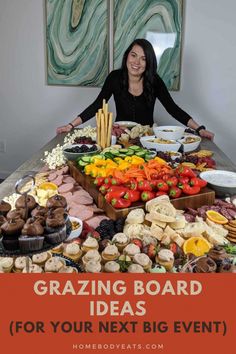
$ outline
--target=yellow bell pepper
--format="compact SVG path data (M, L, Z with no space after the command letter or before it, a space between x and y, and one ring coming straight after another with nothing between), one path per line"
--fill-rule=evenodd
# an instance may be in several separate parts
M154 160L156 161L161 165L167 165L168 164L165 160L158 157L155 157Z

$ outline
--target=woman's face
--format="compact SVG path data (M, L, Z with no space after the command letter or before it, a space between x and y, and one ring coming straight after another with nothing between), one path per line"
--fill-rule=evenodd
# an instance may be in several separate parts
M138 45L134 45L128 55L126 64L127 66L128 73L133 76L137 76L140 77L144 72L146 68L146 59L145 54L142 48Z

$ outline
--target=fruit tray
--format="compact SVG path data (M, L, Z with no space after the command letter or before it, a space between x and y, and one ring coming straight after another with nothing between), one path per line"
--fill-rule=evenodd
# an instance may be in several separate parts
M73 162L69 161L68 164L70 171L71 176L92 196L95 202L99 208L103 209L107 216L114 220L118 219L118 218L127 216L130 211L137 208L145 208L145 203L140 201L140 202L133 203L131 207L122 209L115 209L111 204L107 203L104 197L98 190L94 184L94 178L87 176L80 171ZM215 192L206 187L201 190L199 194L188 196L184 196L176 199L170 200L176 209L180 209L191 208L195 209L207 204L209 205L214 204L215 198Z

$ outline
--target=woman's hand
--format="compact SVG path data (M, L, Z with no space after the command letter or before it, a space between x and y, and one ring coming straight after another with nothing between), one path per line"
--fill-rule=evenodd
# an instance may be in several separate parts
M72 130L72 126L69 124L62 126L57 128L56 130L56 134L67 133L71 131Z
M214 133L211 132L207 130L203 129L202 128L199 132L199 134L202 138L206 138L212 140L213 142L214 137Z

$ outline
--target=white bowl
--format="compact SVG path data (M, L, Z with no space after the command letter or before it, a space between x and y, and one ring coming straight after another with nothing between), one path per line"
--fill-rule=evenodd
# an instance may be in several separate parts
M155 135L151 135L153 136L146 136L140 137L140 142L144 148L147 148L146 143L147 141L151 139L155 139Z
M190 152L196 150L199 146L201 142L201 138L200 137L193 134L185 134L184 138L178 140L182 145L183 143L183 148L184 152ZM191 143L186 143L186 139L188 138L192 138L197 140Z
M92 156L98 154L100 154L99 153L101 149L97 144L69 144L63 147L63 153L65 157L69 160L78 160L76 159L81 158L84 156ZM81 145L85 145L90 148L95 145L97 149L95 151L87 152L83 152L79 153L75 152L69 152L65 150L70 149L78 146L79 147L83 146Z
M72 230L70 234L66 240L66 241L70 241L74 239L79 237L81 233L83 228L83 224L82 220L76 217L70 216L69 215L69 219L72 223L73 221L79 223L80 225L77 229L73 230Z
M236 195L236 173L234 172L222 170L212 170L210 171L205 171L200 173L200 177L204 180L208 182L209 186L213 188L218 196Z
M153 130L155 134L156 137L168 140L178 140L182 138L184 134L185 128L186 127L176 126L153 126Z
M148 137L150 138L142 141L142 137L140 140L143 146L148 149L154 149L157 151L163 151L161 152L170 151L178 151L181 145L180 143L175 141L170 141L172 142L167 144L155 142L155 138Z

